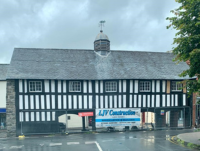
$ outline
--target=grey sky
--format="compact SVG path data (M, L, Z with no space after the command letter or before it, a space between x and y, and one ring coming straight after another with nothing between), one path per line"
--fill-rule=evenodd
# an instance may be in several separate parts
M99 32L98 22L101 20L106 20L105 28L103 28L104 33L107 34L111 42L111 50L128 50L165 52L172 49L172 46L175 30L167 30L166 27L169 23L166 19L166 17L171 16L170 10L177 8L179 4L172 0L0 0L0 47L1 45L0 54L0 63L9 63L11 58L14 47L41 48L53 48L76 49L93 49L93 43L96 36Z

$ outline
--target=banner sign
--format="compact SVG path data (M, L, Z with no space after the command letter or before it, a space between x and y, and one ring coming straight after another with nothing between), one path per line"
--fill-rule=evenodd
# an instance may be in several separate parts
M116 109L112 108L114 109L96 109L96 117L95 124L96 122L96 127L109 127L132 126L139 126L140 124L140 117L141 109L139 108L120 108Z
M79 117L88 116L93 116L93 112L79 112L78 115Z

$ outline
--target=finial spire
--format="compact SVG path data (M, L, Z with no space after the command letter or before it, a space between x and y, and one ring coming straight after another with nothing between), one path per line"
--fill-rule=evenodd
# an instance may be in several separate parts
M101 32L103 32L102 27L103 27L105 22L107 21L104 20L103 22L103 20L99 22L99 27L101 27L100 33Z

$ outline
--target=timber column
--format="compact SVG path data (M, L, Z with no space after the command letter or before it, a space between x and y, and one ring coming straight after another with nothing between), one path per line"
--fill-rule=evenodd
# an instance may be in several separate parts
M15 80L7 80L7 87L6 92L7 90L6 99L6 117L7 133L7 137L15 137L16 135L16 116L15 99Z

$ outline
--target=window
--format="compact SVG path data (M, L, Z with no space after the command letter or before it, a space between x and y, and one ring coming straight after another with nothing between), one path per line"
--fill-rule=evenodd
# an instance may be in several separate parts
M29 84L29 91L32 92L41 92L42 90L42 82L40 81L30 81Z
M116 92L117 90L117 82L113 81L107 81L109 82L105 82L105 91L108 92Z
M172 81L171 84L171 90L174 91L182 91L182 83L181 83L177 81Z
M140 81L140 92L150 92L150 89L151 85L150 81Z
M79 81L70 81L69 84L69 92L81 92L81 82Z

